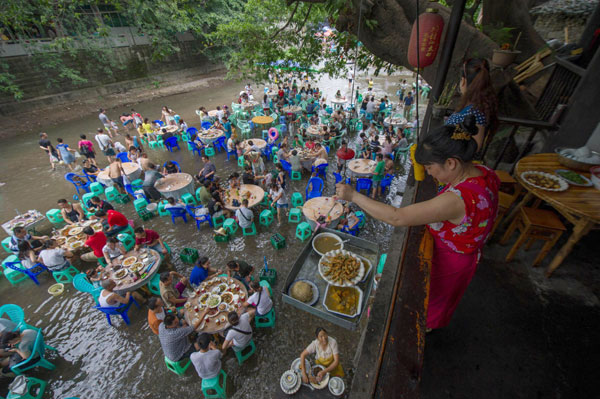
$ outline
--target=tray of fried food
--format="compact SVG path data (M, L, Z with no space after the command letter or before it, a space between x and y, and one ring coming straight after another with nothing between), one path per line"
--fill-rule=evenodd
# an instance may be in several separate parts
M343 286L347 287L356 285L361 281L365 273L365 268L361 259L351 252L344 250L334 250L328 252L321 257L318 265L318 269L321 276L327 283L336 286Z

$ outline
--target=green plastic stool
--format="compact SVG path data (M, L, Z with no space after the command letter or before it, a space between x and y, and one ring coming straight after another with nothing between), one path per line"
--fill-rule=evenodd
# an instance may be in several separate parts
M7 399L41 399L43 396L47 382L33 377L27 377L27 393L24 395L15 394L9 391L8 396L7 394Z
M205 147L204 151L204 155L208 157L212 157L215 156L215 151L213 147Z
M60 271L52 271L52 274L54 278L57 283L72 283L73 279L76 275L80 273L80 271L76 269L73 265L68 265L70 266L65 269Z
M377 274L381 274L383 271L385 263L387 258L387 254L385 253L381 255L379 261L377 268Z
M266 271L264 268L260 270L259 277L259 281L266 281L270 286L275 285L277 278L277 272L274 268L270 268Z
M59 226L65 223L61 213L61 209L50 209L50 210L46 212L46 216L49 221L55 226Z
M114 185L106 188L105 193L106 199L109 201L117 201L121 195Z
M158 141L149 141L149 143L148 144L151 149L155 149L158 148L159 144Z
M171 361L165 356L164 358L167 368L167 369L180 376L185 374L185 373L187 369L191 364L191 360L189 358L180 360L179 362L175 362ZM181 365L181 363L186 361L187 359L187 363L185 365Z
M104 187L101 183L97 182L93 182L89 187L91 193L95 196L99 196L104 194Z
M249 343L246 346L239 350L234 350L234 352L240 366L242 364L255 353L256 349L255 343L254 342L252 338Z
M170 255L171 255L172 252L171 249L167 243L163 241L163 243L165 247L167 250L167 254ZM164 259L165 255L161 252L159 252L159 253L161 257L161 259Z
M25 280L29 277L23 273L7 267L4 263L13 262L18 262L19 260L17 256L13 254L9 256L2 262L4 271L2 272L6 278L11 284L11 285L15 285L20 282Z
M135 245L135 237L123 232L120 232L117 237L118 239L123 245L126 251L128 251L132 250Z
M150 280L147 284L147 287L150 292L154 295L160 296L160 274L156 273Z
M197 250L193 248L184 248L181 252L180 254L180 258L184 263L193 264L198 260L199 256L198 250Z
M223 224L225 220L225 216L223 215L219 215L221 216L213 216L212 218L213 226L216 227L221 227Z
M135 237L135 235L133 227L130 227L132 226L128 224L126 228L118 233L121 234L128 234L133 237Z
M181 200L184 204L192 206L197 206L197 203L193 195L189 194L190 193L186 193L181 196Z
M82 206L85 210L87 208L87 204L91 199L91 198L95 196L95 194L90 192L83 195L82 194L81 200Z
M259 220L259 224L267 227L272 223L274 219L273 213L270 209L265 209L260 213Z
M139 211L146 208L148 204L147 200L144 198L138 198L133 201L134 208L138 213L139 215Z
M229 218L224 221L223 226L228 232L228 234L232 235L235 234L238 228L238 225L234 218Z
M309 238L310 238L312 234L312 230L309 223L305 222L301 222L297 227L295 236L302 241L304 241Z
M360 221L358 227L361 228L365 225L366 221L366 216L362 211L358 211L356 212L355 213L356 217L359 218Z
M210 379L203 379L201 388L205 399L218 399L216 398L225 399L226 397L226 386L227 374L221 369L217 377ZM214 391L216 393L210 393ZM220 381L222 378L222 382Z
M203 187L200 187L196 189L195 196L198 202L202 201L201 200L200 197L200 192L202 188Z
M243 156L239 156L237 162L238 167L244 168L245 164L244 166L244 156L242 155Z
M259 205L269 207L270 203L269 199L269 195L266 191L264 194L263 200L262 200Z
M164 140L162 138L158 138L157 142L158 144L157 143L157 148L160 148L164 150L165 149Z
M304 204L304 200L302 194L298 192L294 192L291 197L291 201L292 207L296 207L301 206Z
M293 223L299 223L301 222L302 214L301 210L298 208L291 208L288 217L288 222Z
M247 236L256 235L257 233L256 227L254 221L249 228L242 228L242 230L243 236Z
M215 234L214 237L215 242L228 242L229 240L229 234L225 235Z
M5 252L10 253L8 254L13 254L9 246L11 241L11 237L7 237L2 240L2 246Z
M165 207L168 203L169 202L165 200L161 200L158 205L157 212L158 210L158 215L161 217L170 216L170 212L169 211L165 209Z
M299 171L291 171L291 180L294 181L300 181L302 178L301 172Z
M275 233L270 239L270 241L274 249L281 249L285 247L286 241L284 237L279 233Z
M255 327L258 328L262 328L269 327L274 328L276 320L274 306L266 315L260 316L257 315L255 318Z

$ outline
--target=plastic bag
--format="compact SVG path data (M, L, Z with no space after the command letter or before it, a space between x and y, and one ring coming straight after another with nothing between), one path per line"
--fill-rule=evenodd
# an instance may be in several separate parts
M74 156L77 160L77 158L81 158L83 156L77 151L74 152Z
M130 185L131 183L131 182L127 176L128 175L122 174L122 178L124 186L125 185Z
M24 395L28 393L28 389L27 385L28 381L27 377L23 375L18 375L9 386L9 389L12 395L13 394L20 395L20 396Z

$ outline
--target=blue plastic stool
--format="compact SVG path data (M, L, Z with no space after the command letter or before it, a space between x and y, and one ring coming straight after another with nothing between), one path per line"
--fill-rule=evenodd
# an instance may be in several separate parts
M261 213L259 217L259 224L267 227L272 223L274 219L273 213L270 209L266 209L261 212Z
M235 234L238 228L238 225L234 218L229 218L224 221L223 226L228 232L228 234L232 235Z
M255 318L255 326L256 328L260 328L269 327L274 328L276 319L274 307L272 307L272 308L266 315L260 316L257 315Z
M312 234L312 230L310 224L306 222L301 222L297 227L295 236L302 241L304 241L309 238L310 238Z
M76 275L80 273L80 271L76 269L73 265L68 265L70 266L65 269L60 271L52 271L52 274L54 278L57 283L72 283L73 279Z
M234 350L234 352L240 366L242 364L255 353L256 349L255 343L254 342L252 338L249 343L246 346L239 350Z
M304 200L302 194L298 192L294 192L291 197L291 201L292 207L296 207L301 206L304 204Z
M180 360L179 362L174 362L170 360L165 356L164 358L167 368L167 369L180 376L185 374L185 373L187 369L191 364L191 362L190 358L185 359L185 358ZM186 359L187 361L188 362L184 365L180 364L185 361Z
M300 209L298 208L291 208L288 217L288 222L293 223L300 223L302 218L302 213Z
M250 227L244 228L242 228L242 232L244 236L247 236L256 235L257 233L256 227L254 222L253 222Z
M227 374L221 369L218 375L211 379L203 379L201 388L205 399L215 399L219 398L222 399L226 398L226 386ZM215 392L214 394L210 391ZM220 381L222 378L222 382Z

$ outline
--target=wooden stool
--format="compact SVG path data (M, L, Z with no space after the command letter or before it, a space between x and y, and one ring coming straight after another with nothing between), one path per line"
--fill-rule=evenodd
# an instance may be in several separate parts
M546 243L534 261L532 266L537 266L544 258L550 250L556 243L566 228L554 212L545 210L523 207L510 225L500 242L502 245L506 242L517 228L521 233L519 237L509 252L505 259L507 262L513 259L520 246L528 240L526 250L530 249L535 240L544 240Z
M503 218L507 212L512 206L516 198L509 195L503 192L499 192L498 212L493 228L489 236L490 238L494 235L495 231L499 225Z

